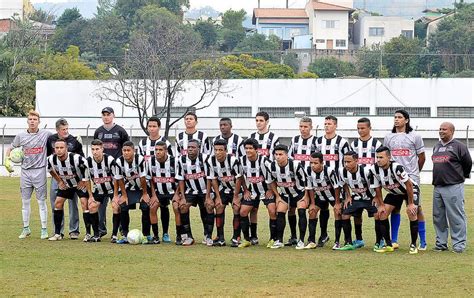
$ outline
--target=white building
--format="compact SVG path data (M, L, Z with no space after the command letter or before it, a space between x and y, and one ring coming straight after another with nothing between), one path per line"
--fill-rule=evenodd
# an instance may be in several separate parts
M414 38L414 20L405 19L400 17L392 17L376 16L360 15L358 20L354 25L354 43L361 47L365 46L370 47L374 44L382 44L395 37L404 36L408 38Z
M349 17L353 10L352 8L314 0L309 0L305 7L306 12L309 18L309 29L313 39L313 44L316 49L336 49L347 50L349 43Z
M15 15L16 15L20 18L23 18L23 6L24 4L22 0L1 0L0 3L0 19L9 19Z

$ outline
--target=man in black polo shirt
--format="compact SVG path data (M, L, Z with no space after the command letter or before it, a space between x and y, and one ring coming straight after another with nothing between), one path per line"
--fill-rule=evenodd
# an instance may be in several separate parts
M101 112L102 116L103 125L97 128L94 134L94 139L100 139L103 143L104 153L110 155L116 159L122 155L122 147L125 142L129 141L129 137L127 133L123 127L114 123L114 112L113 108L109 107L105 107ZM99 208L99 231L101 237L107 234L106 221L106 213L108 202L107 197L102 203Z

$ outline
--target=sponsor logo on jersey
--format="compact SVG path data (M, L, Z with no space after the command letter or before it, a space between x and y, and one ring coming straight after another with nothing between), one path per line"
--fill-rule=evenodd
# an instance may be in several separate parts
M103 142L103 148L106 149L118 149L118 144L111 142Z
M293 182L277 182L277 184L276 182L277 186L287 188L291 188L295 186L295 183Z
M310 155L304 154L294 154L294 158L295 160L304 161L309 161L310 159Z
M392 184L384 185L383 188L387 190L391 190L396 189L400 187L400 184L399 183L396 183Z
M232 176L233 175L229 176L223 176L219 178L220 181L225 182L229 182L234 181L235 177L236 176Z
M262 156L269 156L269 150L267 149L259 148L258 150L257 148L257 153Z
M254 184L264 182L264 177L262 176L248 176L247 178L250 183Z
M94 183L96 184L100 184L108 182L111 182L112 181L112 177L108 176L104 177L101 177L93 178Z
M332 189L332 185L325 185L327 186L323 186L317 187L317 186L313 188L315 191L324 192L322 191L327 191Z
M449 162L450 158L450 156L446 155L444 156L432 156L432 159L433 163L445 163Z
M25 155L34 155L43 153L44 150L43 147L34 147L32 148L24 148L24 150L23 150Z
M391 152L392 156L410 156L411 154L411 153L410 149L404 148L396 148L398 149L393 149Z
M337 154L324 154L323 157L324 161L338 161L339 159L339 155Z
M361 164L374 164L374 158L368 157L359 157L358 159L358 163Z
M365 187L361 188L352 188L351 190L355 193L363 193L367 192L367 188Z
M153 181L156 183L163 183L161 184L170 183L175 183L175 178L173 177L153 177Z
M200 172L198 173L186 174L185 177L185 179L190 180L195 180L199 179L203 177L205 177L205 173L204 172Z

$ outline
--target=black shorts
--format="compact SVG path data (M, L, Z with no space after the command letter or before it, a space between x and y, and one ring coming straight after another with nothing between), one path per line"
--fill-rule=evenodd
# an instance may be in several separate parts
M319 196L316 196L315 201L315 205L321 209L322 210L327 210L329 207L330 204L333 208L335 204L335 203L334 199L329 201L321 199Z
M305 194L303 191L302 193L301 193L294 197L292 196L287 196L281 195L282 200L286 203L290 205L290 207L295 208L297 207L297 203L303 199Z
M62 190L58 188L56 191L56 195L57 197L61 197L67 199L73 199L74 197L74 195L76 195L80 198L88 198L89 196L87 191L83 191L78 189L75 187L71 187L64 190Z
M242 198L241 202L241 206L251 206L255 208L258 208L260 203L260 199L259 198L255 198L250 200L246 200Z
M185 194L186 203L190 204L195 207L199 204L204 204L205 199L206 195L204 194Z
M174 194L160 194L156 193L156 195L160 204L160 207L168 206L172 200L174 196Z
M263 197L259 199L259 200L263 202L265 206L267 206L272 203L276 203L276 200L274 196L272 196L272 197L268 199L264 196Z
M233 201L234 193L225 193L224 191L220 191L220 195L222 202L223 205L226 205L231 204L232 206ZM214 198L215 200L215 195Z
M140 202L142 195L142 190L129 190L127 189L126 191L128 199L128 205L124 204L123 202L120 206L122 211L132 210L136 209L136 203L140 203L139 209L144 210L149 209L149 205L144 202Z
M400 209L403 203L404 200L407 205L408 203L408 196L405 194L399 195L389 194L388 194L385 196L384 203L387 204L391 205L395 207L395 209ZM414 204L418 206L419 204L418 193L414 193Z
M94 192L93 195L94 200L102 204L106 199L108 200L112 200L113 198L113 194L101 194Z
M372 200L352 200L352 204L351 204L346 208L343 210L343 214L346 215L351 215L355 217L359 217L361 216L364 209L367 210L368 215L369 217L373 217L376 212L377 214L377 207L372 204Z

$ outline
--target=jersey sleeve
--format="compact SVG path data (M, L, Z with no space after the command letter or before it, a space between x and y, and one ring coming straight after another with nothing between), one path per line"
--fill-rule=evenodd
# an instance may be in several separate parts
M48 155L47 162L47 168L48 172L52 172L54 168L53 163L53 159L54 155L50 155L49 157Z
M425 149L423 140L421 136L417 134L415 138L415 150L417 155L425 152Z
M400 180L405 183L406 182L408 181L409 177L405 169L402 165L398 164L395 169L395 173Z
M177 161L176 178L178 180L184 180L184 170L182 162L182 158L179 158L178 163Z
M377 188L381 186L380 181L380 176L376 174L375 169L375 167L371 167L370 170L372 174L372 180L370 184L370 188Z
M313 183L311 175L311 171L312 171L310 166L309 165L306 169L306 176L307 176L305 188L308 190L312 190L314 186L313 187Z
M339 187L339 177L334 170L330 169L329 174L329 178L331 185L335 188Z
M338 177L338 183L337 185L342 188L343 188L346 183L345 178L344 180L343 169L340 169Z
M300 164L302 163L297 163L294 161L297 171L296 169L296 176L300 183L300 185L304 186L306 185L307 177L302 165Z
M139 175L141 177L145 177L147 176L146 165L144 157L140 155L138 159L139 163L138 165Z
M74 162L79 174L82 181L88 181L90 178L89 170L87 166L87 164L84 157L83 157L78 154L74 154Z
M262 161L260 167L260 171L261 171L266 182L268 184L272 183L274 180L271 174L270 167L271 169L271 164L272 162L267 158L262 156Z
M213 180L211 179L216 179L214 168L212 165L211 160L212 157L210 157L206 159L205 163L206 173L207 179Z
M117 180L123 179L123 175L124 175L122 168L122 165L120 159L116 159L115 164L116 164L115 168L114 179Z
M174 152L172 144L167 140L166 140L168 155L170 156L174 156Z

